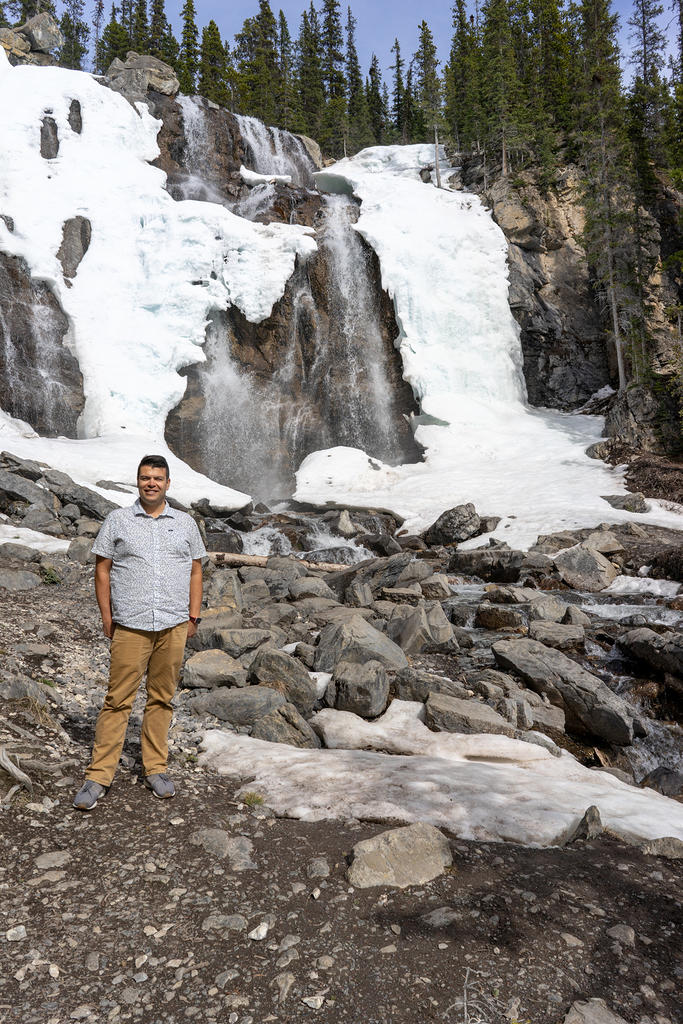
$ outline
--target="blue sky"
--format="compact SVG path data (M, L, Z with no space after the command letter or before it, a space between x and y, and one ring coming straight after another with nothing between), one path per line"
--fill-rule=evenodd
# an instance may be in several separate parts
M442 66L447 61L452 31L451 14L452 0L426 0L419 7L411 0L392 0L391 5L384 0L356 0L350 4L357 23L357 44L363 72L367 72L372 53L377 53L385 80L391 79L389 69L393 60L391 49L395 36L399 39L402 55L409 59L417 48L419 23L423 18L428 22L436 41ZM195 0L199 28L213 18L217 22L222 35L231 43L236 32L240 30L244 20L258 12L258 0L233 0L228 4L215 0ZM269 0L276 17L280 8L284 11L292 37L298 36L301 13L308 5L309 0ZM619 13L622 27L621 36L622 51L628 52L628 32L626 24L632 8L631 0L613 0L613 9ZM666 9L660 23L672 45L675 37L675 22L670 0L662 0ZM167 13L178 37L181 25L180 16L183 0L166 0ZM344 23L346 19L346 2L340 0ZM474 10L473 2L468 7ZM318 0L316 7L322 6Z

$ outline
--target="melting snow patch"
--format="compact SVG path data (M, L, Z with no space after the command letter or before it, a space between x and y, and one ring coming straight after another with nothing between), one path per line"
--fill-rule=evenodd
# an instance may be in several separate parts
M378 821L421 821L444 827L463 838L486 841L511 841L529 845L549 846L562 841L590 805L597 805L605 826L630 842L670 835L683 839L683 806L653 791L629 786L607 773L590 771L565 752L558 758L540 746L498 736L433 733L419 720L424 711L420 703L395 701L379 720L371 724L349 713L327 710L314 715L313 723L335 749L305 750L214 730L204 733L200 764L241 780L262 793L276 813L309 821L353 817Z
M663 597L675 597L681 589L681 585L675 581L665 580L658 580L641 577L633 577L619 576L602 592L607 595L646 594Z

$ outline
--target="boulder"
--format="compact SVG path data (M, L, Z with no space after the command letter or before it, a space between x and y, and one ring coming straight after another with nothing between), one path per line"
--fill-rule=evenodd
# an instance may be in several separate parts
M490 630L509 630L517 632L524 632L526 628L522 614L509 605L491 603L483 601L478 605L475 617L475 626Z
M187 645L191 650L201 650L220 646L217 637L217 630L224 629L242 628L242 617L239 612L230 609L226 609L210 607L202 611L201 622L194 637L188 640Z
M476 576L486 581L507 583L518 581L525 556L524 552L501 548L486 548L469 551L456 551L452 554L448 564L448 572Z
M0 27L0 45L4 48L11 63L13 63L12 58L20 62L30 50L30 45L28 39L14 30L7 27Z
M449 599L452 595L452 591L446 576L442 574L435 574L430 577L421 581L420 584L423 596L427 599L439 601Z
M413 557L410 552L403 552L384 558L369 559L342 570L326 574L323 578L340 599L344 598L346 589L353 583L368 584L372 590L373 596L379 594L383 587L389 587L395 585L399 577L408 564L412 563Z
M34 573L24 570L0 569L0 588L13 592L27 591L33 589L41 584L41 578Z
M474 700L464 700L441 693L431 693L426 702L426 724L431 729L455 733L476 734L482 733L504 735L513 738L515 731L515 727L489 706Z
M338 600L337 596L323 579L316 577L302 577L292 580L289 584L289 596L294 600L311 597L324 598L331 600L336 604Z
M69 559L85 564L89 563L94 564L96 560L92 553L93 539L85 536L78 536L71 541L67 550L67 555Z
M41 552L35 549L20 543L6 542L0 544L0 558L7 559L13 559L21 561L34 562L40 561L41 557Z
M328 624L321 632L317 649L315 665L316 671L333 672L337 664L344 661L362 664L368 660L379 661L386 669L397 670L407 667L408 661L401 648L390 639L370 626L360 615L356 614L346 622Z
M636 492L623 495L611 495L601 496L610 506L616 509L625 510L634 513L646 513L648 510L648 505L645 500L645 496L640 492Z
M48 491L20 475L0 469L0 509L5 509L13 502L19 501L56 511L59 506Z
M210 714L235 726L253 726L258 719L287 703L284 696L268 687L260 686L251 686L244 688L230 688L220 687L190 699L189 708L194 714Z
M42 12L29 19L15 31L26 38L32 51L48 54L64 45L64 37L55 18L49 12Z
M390 830L356 844L353 849L353 860L348 870L349 883L358 888L377 886L393 886L401 888L412 885L422 885L441 875L452 863L452 856L447 838L435 827L421 822L406 827Z
M659 671L672 674L680 679L680 684L674 688L683 691L683 633L669 631L659 634L648 628L643 627L631 630L618 639L618 644L633 657Z
M611 1010L603 999L597 998L592 998L587 1000L574 1002L564 1018L563 1024L626 1024L624 1018Z
M179 90L179 82L173 69L162 61L149 55L141 55L129 50L125 62L118 59L114 60L107 70L107 77L111 88L120 93L132 102L141 97L145 100L148 88L167 96L175 96Z
M427 543L433 545L439 544L446 545L457 543L474 536L479 532L481 525L481 520L472 503L466 503L445 511L425 533L424 537Z
M551 704L562 707L567 717L569 726L619 745L626 745L632 742L634 729L632 713L627 703L611 691L601 680L561 653L535 640L523 639L511 639L497 641L492 648L497 663L504 668L514 670L531 689L540 694L546 694Z
M70 503L77 505L83 514L102 520L112 511L119 507L108 499L96 492L77 484L66 474L56 470L50 469L45 471L39 482L45 486L65 504Z
M251 733L252 737L275 743L282 743L301 748L317 748L321 746L321 741L310 725L299 713L293 704L285 703L262 716L255 722Z
M257 653L249 668L249 681L271 688L284 695L287 701L295 706L300 713L305 714L310 713L317 699L316 685L306 668L295 658L284 652L270 648L264 648Z
M606 558L600 552L580 544L559 552L554 559L555 567L564 581L574 589L587 592L599 592L605 589L619 574L618 569Z
M209 689L220 686L231 686L242 687L247 685L247 672L239 662L221 650L205 650L192 655L186 662L183 672L183 686L190 688L205 688Z
M57 256L62 266L63 275L66 280L70 280L76 276L80 264L90 245L92 230L90 220L84 216L78 215L66 220L62 227L62 241Z
M567 611L567 603L549 594L536 595L532 598L528 613L529 622L539 620L553 622L561 622Z
M244 605L240 579L237 571L220 569L213 573L207 585L205 595L208 606L232 609L240 612Z
M562 650L580 646L584 643L585 635L583 627L564 624L556 622L537 621L531 623L529 629L529 636L549 647Z
M366 583L355 581L347 587L344 595L345 603L353 607L369 607L373 601L373 595L371 587Z
M394 688L396 697L401 700L425 702L431 693L439 693L466 699L469 695L465 686L461 683L425 670L412 668L406 668L396 675L394 681Z
M600 529L593 532L583 539L581 546L597 551L605 555L620 554L624 552L624 547L615 535L609 530Z
M377 718L386 708L389 695L389 682L384 666L377 661L370 661L360 664L343 661L336 666L333 677L333 683L336 689L335 706L338 710L347 711L365 718Z
M419 583L415 582L401 587L386 587L381 590L381 600L388 601L397 604L405 604L414 606L423 600L423 594Z
M272 637L269 630L242 628L214 628L212 636L215 645L234 658L239 658L247 652L255 649L271 641Z
M562 619L562 623L576 626L589 627L591 623L590 617L575 605L568 605L565 613Z

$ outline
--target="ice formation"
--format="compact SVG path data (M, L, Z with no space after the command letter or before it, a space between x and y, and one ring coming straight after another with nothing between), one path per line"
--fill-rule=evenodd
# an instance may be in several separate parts
M33 275L50 283L70 323L67 342L77 357L84 380L86 402L79 429L84 438L136 435L158 449L163 439L166 416L184 393L185 382L177 370L203 359L202 345L209 311L235 304L251 322L263 320L283 293L298 254L310 253L316 247L307 227L254 224L213 203L173 200L164 188L165 174L149 163L159 155L156 137L160 126L143 103L135 110L126 100L83 73L58 68L10 67L3 50L0 54L0 131L3 141L0 187L3 213L13 221L13 230L0 220L0 250L25 258ZM68 288L58 257L64 222L78 215L91 220L91 243ZM60 147L53 160L41 157L41 123L46 114L55 120ZM68 121L73 100L80 102L83 130L75 132ZM233 494L232 505L243 503L246 496ZM222 488L225 504L231 491Z
M539 533L631 518L631 514L612 509L600 496L624 491L621 473L585 455L585 448L600 437L602 418L531 409L526 403L519 332L509 308L505 237L477 196L434 187L420 179L419 170L434 164L433 146L373 147L315 174L320 190L357 195L362 205L356 228L379 255L383 286L393 298L400 333L396 343L403 359L404 375L420 401L422 414L416 420L416 437L428 449L425 463L392 468L358 449L339 447L311 454L301 465L297 478L297 499L386 508L402 515L410 532L425 528L446 508L471 500L480 512L504 516L495 535L516 546L528 546ZM683 518L654 504L640 519L681 528Z
M422 821L446 828L462 838L485 841L510 841L540 847L564 841L590 805L597 805L604 825L630 843L669 835L683 840L683 806L651 790L642 790L624 783L609 774L585 768L565 751L558 758L541 746L499 736L432 733L420 719L424 714L423 704L394 700L381 719L371 724L350 713L330 710L320 711L314 720L332 749L304 750L211 729L204 736L199 763L247 783L249 790L261 793L270 807L280 815L309 820L358 817L378 821Z

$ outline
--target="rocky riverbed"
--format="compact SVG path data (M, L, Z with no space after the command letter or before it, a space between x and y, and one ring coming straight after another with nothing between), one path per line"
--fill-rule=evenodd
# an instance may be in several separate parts
M5 854L0 871L0 1008L7 1021L214 1020L232 1024L319 1019L344 1022L612 1020L611 1012L632 1024L667 1024L677 1013L676 929L681 920L676 838L680 808L681 599L679 582L680 533L632 524L543 538L527 553L499 545L463 551L460 540L492 526L469 505L453 511L422 538L405 538L389 516L348 510L253 509L228 517L204 506L195 511L215 553L206 572L204 621L187 654L170 744L177 799L157 802L140 784L138 733L143 697L138 697L116 783L90 816L72 810L106 683L108 652L94 601L89 545L107 508L57 475L7 462L1 482L6 536L24 524L64 543L51 555L10 540L0 547L0 749L0 824ZM302 776L301 765L322 757L346 760L335 781L324 768ZM447 811L432 781L435 762L443 786L456 785ZM558 773L574 781L558 791L534 772ZM392 785L390 805L369 784L373 775ZM332 569L319 563L344 558L352 564Z

